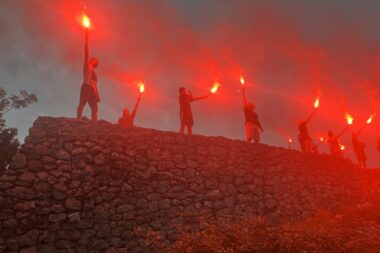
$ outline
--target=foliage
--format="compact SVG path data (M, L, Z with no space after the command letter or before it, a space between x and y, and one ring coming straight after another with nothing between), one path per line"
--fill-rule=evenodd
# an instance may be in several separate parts
M371 253L379 252L380 244L380 226L375 222L367 221L355 216L336 215L325 211L321 211L311 217L301 221L292 223L285 223L278 225L271 225L262 218L250 218L235 222L227 220L218 222L208 226L205 230L197 232L184 234L175 242L171 245L159 248L158 251L172 253L176 252L197 253L230 253L235 252L244 253L248 252L267 253L301 253L332 252L337 253L342 252Z
M17 138L17 129L13 128L7 128L4 116L10 111L19 109L24 108L33 103L37 102L37 98L35 94L30 94L26 91L20 91L19 95L8 95L4 89L0 87L0 171L8 166L10 161L14 155L17 151L20 144Z

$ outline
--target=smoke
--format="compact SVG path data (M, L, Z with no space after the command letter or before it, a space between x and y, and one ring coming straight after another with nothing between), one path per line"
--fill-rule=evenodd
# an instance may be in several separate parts
M136 83L144 80L147 89L137 116L137 124L166 130L178 130L178 87L185 86L192 90L195 95L207 93L216 79L222 84L219 94L206 100L194 103L193 108L196 123L195 132L203 134L228 136L234 138L244 138L243 118L239 88L239 78L242 74L246 78L249 99L254 101L265 129L263 142L286 147L288 138L297 139L297 124L312 112L314 99L321 93L321 107L310 125L310 130L315 139L325 136L328 129L338 132L345 127L344 113L349 112L356 118L353 130L360 128L369 116L380 109L379 97L380 65L380 32L375 29L379 24L376 11L380 5L371 1L294 1L287 3L280 1L257 1L197 0L191 1L165 0L151 1L147 0L123 1L87 0L87 11L93 22L94 27L90 32L91 53L100 59L98 74L101 97L101 117L114 122L125 106L133 107L138 92ZM38 1L5 0L3 4L11 15L1 14L6 25L0 26L0 30L5 28L16 42L10 51L22 52L26 62L36 65L28 73L33 76L37 94L41 92L40 96L49 97L59 88L59 94L45 101L44 107L50 106L48 113L55 115L74 114L81 80L81 67L83 59L83 31L78 21L82 11L82 0ZM361 136L368 145L368 150L372 166L380 163L375 150L375 140L380 137L378 119ZM350 133L342 139L343 144L350 148ZM326 145L322 145L322 150L327 151Z

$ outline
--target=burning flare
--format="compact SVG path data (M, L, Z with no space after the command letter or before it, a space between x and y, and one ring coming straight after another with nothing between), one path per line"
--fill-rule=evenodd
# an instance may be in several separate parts
M352 125L353 123L354 118L348 113L346 113L346 117L347 123L348 125Z
M324 137L321 137L320 140L322 143L324 141Z
M290 145L291 144L293 140L292 139L291 137L288 141Z
M320 97L319 97L315 100L314 104L314 108L317 109L319 107L320 103Z
M85 28L89 29L87 28L90 28L91 24L91 22L89 18L85 13L82 18L82 24Z
M340 150L343 150L341 151L345 150L345 146L341 144L340 145Z
M371 124L373 120L373 119L375 116L375 114L373 114L373 116L372 114L368 120L367 119L367 124Z
M211 89L211 93L214 94L217 92L220 86L221 85L217 82L216 81Z
M139 91L140 93L144 93L145 89L145 87L144 83L140 83L139 86Z
M241 76L240 79L241 86L242 84L244 87L245 83L245 80L243 76Z

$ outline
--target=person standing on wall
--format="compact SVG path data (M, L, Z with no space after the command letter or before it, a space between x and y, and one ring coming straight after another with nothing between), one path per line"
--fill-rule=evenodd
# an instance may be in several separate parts
M246 86L242 85L243 110L245 118L246 138L247 142L261 143L260 142L261 138L261 133L265 132L264 131L257 114L254 110L255 110L255 104L252 102L247 102L246 96L245 87Z
M84 79L83 83L81 87L79 104L77 108L77 119L82 119L82 115L84 107L88 103L91 109L91 119L96 122L98 118L98 103L100 102L100 98L98 93L97 84L98 83L97 76L95 70L98 66L98 59L94 57L90 58L89 53L88 40L89 42L89 32L86 28L85 37L85 55L83 69L83 73Z
M192 136L192 128L194 124L193 116L191 108L191 102L204 99L210 97L211 93L204 96L198 97L193 97L191 91L186 90L186 88L180 86L179 90L179 94L180 116L180 128L179 132L184 135L185 129L186 127L187 129L188 135Z
M352 142L355 154L357 158L359 167L366 170L367 166L366 164L367 158L365 151L366 145L358 139L360 132L356 132L352 133Z
M137 110L141 100L142 94L142 92L140 92L138 99L134 108L132 112L132 115L126 107L123 111L123 114L121 118L118 121L118 125L119 125L125 128L129 128L134 126L134 120L136 116Z

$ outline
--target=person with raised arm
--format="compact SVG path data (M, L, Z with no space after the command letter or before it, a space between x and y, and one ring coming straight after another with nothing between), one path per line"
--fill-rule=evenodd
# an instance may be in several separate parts
M298 127L299 132L298 137L302 153L303 152L312 152L313 150L312 139L309 134L308 128L308 124L311 120L315 114L316 110L313 111L313 112L307 120L301 122Z
M261 138L261 133L264 132L263 128L259 120L259 118L257 114L254 110L255 110L255 104L252 102L247 102L246 96L245 87L246 86L242 85L242 90L243 110L245 118L246 138L247 142L261 143L260 142Z
M179 94L180 116L180 128L179 132L184 135L185 129L186 128L187 128L187 132L190 137L192 134L192 128L194 124L194 121L192 112L191 107L191 103L195 101L200 100L207 98L212 94L210 93L204 96L198 97L193 97L191 91L187 91L185 87L180 87L179 90Z
M354 152L357 158L359 168L366 169L367 167L367 163L366 165L367 158L365 150L366 146L364 142L359 141L359 136L361 132L361 131L356 132L352 133L352 141Z
M342 134L342 133L336 136L334 134L332 131L329 131L328 134L328 140L327 140L330 150L331 155L334 156L339 157L343 157L343 151L339 141L339 139Z
M142 97L142 93L140 93L137 101L131 115L128 109L126 107L123 111L123 114L121 118L120 117L117 124L125 128L129 128L134 126L134 122L138 108L139 105Z
M98 118L98 103L100 102L100 98L98 93L97 84L97 76L95 70L98 66L98 59L94 57L90 58L89 53L88 40L89 42L89 32L86 28L85 37L85 45L84 49L85 53L83 69L83 74L84 78L80 93L80 99L79 104L77 108L77 119L82 119L82 115L84 107L88 103L91 109L91 119L96 122Z

